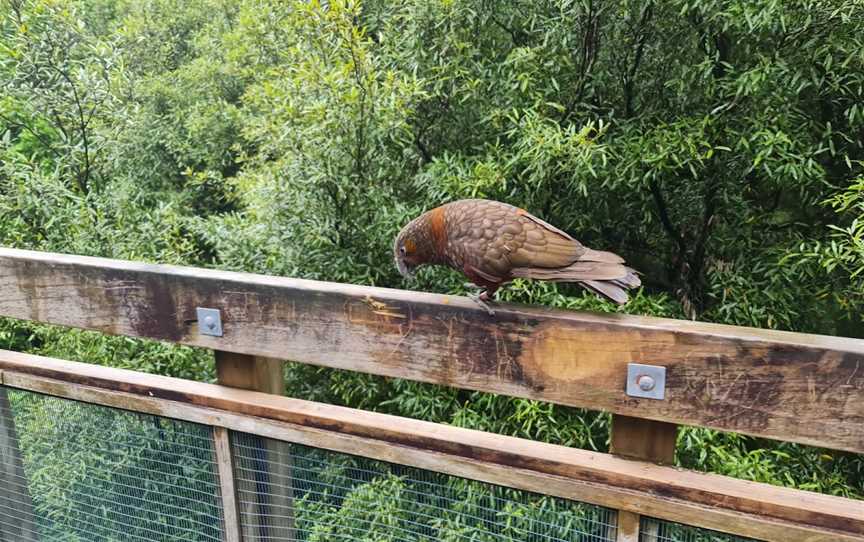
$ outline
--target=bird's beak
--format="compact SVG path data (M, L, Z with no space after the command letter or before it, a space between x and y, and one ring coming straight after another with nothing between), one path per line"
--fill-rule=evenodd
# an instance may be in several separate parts
M408 279L412 278L414 273L414 269L410 268L403 259L397 257L396 261L397 267L399 272L403 277Z

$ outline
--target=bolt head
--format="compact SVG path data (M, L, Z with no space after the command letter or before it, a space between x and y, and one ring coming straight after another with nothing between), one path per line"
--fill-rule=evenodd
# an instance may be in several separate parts
M637 379L637 384L641 390L646 391L651 391L655 386L655 380L651 376L645 375L640 375Z
M216 323L213 317L212 316L209 316L205 317L204 322L205 326L209 329L214 329L216 325Z

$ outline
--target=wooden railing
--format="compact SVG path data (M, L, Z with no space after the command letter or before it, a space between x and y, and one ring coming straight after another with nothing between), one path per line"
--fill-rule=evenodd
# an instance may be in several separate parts
M619 509L618 541L638 541L639 514L766 540L864 540L864 506L862 502L682 470L661 464L672 462L678 424L688 424L860 453L864 452L864 341L653 318L604 315L504 306L492 318L465 298L387 289L5 249L0 249L0 316L214 348L221 387L6 352L0 353L2 384L80 400L173 417L246 432L385 460ZM281 397L283 359L613 412L612 454L596 453ZM628 364L637 362L666 368L664 399L637 399L625 392ZM196 309L202 307L220 310L223 336L203 335Z

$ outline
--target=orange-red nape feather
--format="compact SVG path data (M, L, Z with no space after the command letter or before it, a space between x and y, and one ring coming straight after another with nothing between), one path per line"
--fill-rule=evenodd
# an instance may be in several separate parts
M443 207L439 207L430 211L430 227L431 233L435 246L436 255L439 256L446 254L448 238L446 229L445 214Z

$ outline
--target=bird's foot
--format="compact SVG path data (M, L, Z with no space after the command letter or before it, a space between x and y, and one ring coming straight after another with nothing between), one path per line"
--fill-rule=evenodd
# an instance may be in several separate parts
M491 306L494 302L489 297L486 291L484 289L482 292L476 293L469 293L468 297L476 303L482 308L491 316L495 316L495 311Z

